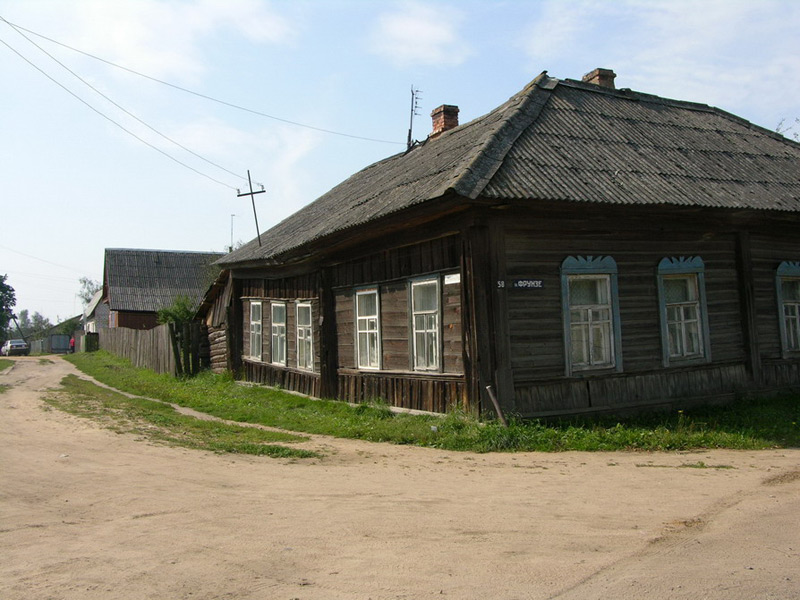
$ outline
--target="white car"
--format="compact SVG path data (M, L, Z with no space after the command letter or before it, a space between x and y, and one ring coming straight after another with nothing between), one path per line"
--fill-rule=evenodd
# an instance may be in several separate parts
M5 342L0 350L0 354L4 356L21 355L27 356L30 351L29 345L23 339L12 339Z

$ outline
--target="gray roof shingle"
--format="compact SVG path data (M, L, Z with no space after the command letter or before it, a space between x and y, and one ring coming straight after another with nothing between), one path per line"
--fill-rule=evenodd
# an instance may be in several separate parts
M110 309L116 311L155 312L171 305L178 295L185 295L198 304L219 270L213 266L214 261L222 257L223 253L130 249L105 249L105 286L107 286Z
M406 153L395 155L363 169L262 235L262 247L255 240L217 261L222 265L246 264L261 260L280 260L281 255L333 233L340 232L453 192L467 199L485 198L530 201L542 200L643 205L678 205L800 212L800 145L722 110L702 104L678 101L625 90L614 90L571 80L558 80L543 74L494 111L427 141Z

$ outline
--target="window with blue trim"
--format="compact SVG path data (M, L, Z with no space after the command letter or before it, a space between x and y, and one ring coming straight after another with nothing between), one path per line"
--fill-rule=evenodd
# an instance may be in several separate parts
M800 262L783 261L779 266L776 275L776 285L778 300L780 330L783 356L786 357L800 353Z
M612 257L569 256L561 264L562 305L564 328L566 375L571 375L577 371L608 369L622 370L621 339L618 300L617 265Z
M662 346L662 361L665 366L696 360L705 361L710 360L710 340L708 325L704 278L704 263L700 257L671 257L660 260L657 274Z

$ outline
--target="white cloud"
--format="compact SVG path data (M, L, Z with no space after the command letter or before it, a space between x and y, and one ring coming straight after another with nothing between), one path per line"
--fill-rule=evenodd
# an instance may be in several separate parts
M370 47L373 53L388 59L398 66L405 67L415 65L450 66L461 64L472 52L469 46L458 34L458 26L463 19L461 13L454 7L441 3L430 6L412 2L404 2L397 10L379 16L376 29L370 36Z
M294 29L288 20L280 16L269 4L259 0L193 0L186 2L167 2L160 0L72 0L68 2L59 1L33 2L21 6L9 20L90 53L156 77L191 81L204 72L204 47L212 36L221 32L232 39L241 38L252 43L286 43L294 37Z
M617 85L655 94L714 105L771 128L786 97L800 97L800 2L731 0L620 0L614 2L549 0L540 5L537 19L524 30L525 38L519 44L538 68L549 68L553 76L576 78L596 67L613 68L617 74ZM555 72L554 65L566 65L572 70L579 63L581 71ZM751 106L759 107L748 114L740 112Z

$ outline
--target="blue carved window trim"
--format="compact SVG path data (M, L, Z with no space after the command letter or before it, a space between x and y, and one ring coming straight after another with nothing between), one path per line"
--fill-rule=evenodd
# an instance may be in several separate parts
M782 355L783 359L797 356L800 352L792 347L789 338L790 333L787 329L786 322L786 307L787 301L784 297L783 290L783 281L789 279L789 280L800 279L800 261L783 261L778 267L776 271L776 288L778 307L779 326L780 332Z
M710 337L704 275L705 265L701 257L667 257L660 261L657 271L657 280L660 322L662 350L662 363L664 367L679 365L695 362L711 362L711 354ZM666 296L664 282L668 277L692 276L696 286L699 324L698 328L700 337L699 346L699 354L684 356L671 356L670 349L669 325Z
M568 377L576 373L613 370L617 372L622 372L623 367L621 343L621 334L618 295L617 264L611 256L569 256L561 263L561 281L562 313L565 359L565 372ZM599 366L573 365L572 352L572 328L570 304L570 281L579 277L590 277L594 275L601 276L607 279L609 287L609 297L611 316L610 364Z

